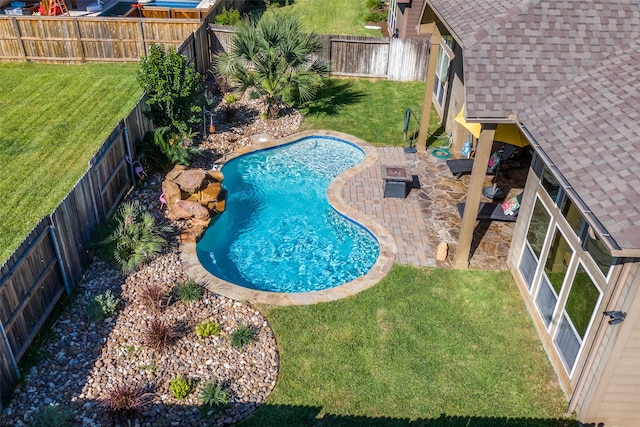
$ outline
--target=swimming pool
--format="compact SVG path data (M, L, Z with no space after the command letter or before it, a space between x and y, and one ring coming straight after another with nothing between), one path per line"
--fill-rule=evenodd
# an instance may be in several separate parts
M337 212L329 203L326 196L328 186L342 172L360 163L365 155L360 148L342 139L328 136L313 136L300 139L289 144L244 155L230 161L223 167L224 179L223 184L228 193L226 210L215 219L196 246L197 257L204 268L218 278L247 288L275 292L295 293L323 290L341 285L366 274L375 263L380 253L378 241L366 228Z

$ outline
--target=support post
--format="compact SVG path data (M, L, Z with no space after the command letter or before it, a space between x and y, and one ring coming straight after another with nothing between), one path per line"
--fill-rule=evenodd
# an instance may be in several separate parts
M461 269L467 269L469 265L470 248L476 223L482 189L495 133L497 125L493 124L483 124L472 170L471 178L464 209L460 234L454 258L454 268Z
M53 218L53 216L50 216L51 225L49 226L49 230L51 238L53 245L54 251L61 273L66 293L69 295L71 294L71 288L67 277L64 263L61 256L57 239L55 235L55 228Z
M426 150L431 111L431 107L433 94L433 89L435 82L436 70L440 47L441 37L438 27L434 24L430 44L429 55L425 91L423 101L421 118L417 144L417 148L420 152Z
M13 369L17 379L21 379L20 373L15 356L11 347L7 336L5 332L4 327L0 321L0 337L1 337L7 352Z

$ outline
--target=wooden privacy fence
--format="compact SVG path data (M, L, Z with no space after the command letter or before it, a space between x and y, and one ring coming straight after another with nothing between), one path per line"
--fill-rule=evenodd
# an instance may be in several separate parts
M384 78L397 81L425 81L428 63L429 40L417 40L392 38L326 35L322 36L324 40L324 47L320 55L331 62L331 75L342 76ZM213 25L209 25L211 39L209 43L213 55L228 49L234 32L233 27Z
M207 42L206 29L199 31L204 22L213 22L218 14L225 8L242 9L249 0L217 0L216 4L207 10L206 15L198 14L199 19L160 19L136 17L40 16L0 16L0 61L25 61L55 63L114 62L136 62L147 53L151 43L159 43L178 48L188 37L195 36L197 46L193 57L202 58L194 62L199 66L206 64L208 67L209 48L203 44ZM203 73L207 68L198 68L199 72Z
M172 19L167 20L132 18L77 17L6 16L0 18L0 61L26 61L56 63L111 62L136 62L147 53L151 43L159 43L177 48L188 37L201 26L201 21Z
M142 98L125 120L121 121L91 159L87 171L56 209L41 221L0 269L0 396L6 398L12 386L19 377L17 364L64 291L68 292L81 280L87 260L87 247L92 229L110 215L134 182L133 165L129 162L133 142L142 138L147 131L152 130L152 124L143 114L145 103Z

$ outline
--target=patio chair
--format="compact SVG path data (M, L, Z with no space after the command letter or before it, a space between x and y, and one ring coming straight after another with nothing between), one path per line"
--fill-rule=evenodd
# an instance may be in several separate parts
M496 221L515 222L517 219L519 207L514 211L512 215L505 214L502 202L498 202L486 203L484 202L480 204L477 217L478 220L489 220ZM457 208L460 216L462 219L466 203L458 203ZM517 197L518 205L521 204L523 193L520 193Z
M500 166L501 170L509 169L513 169L526 166L524 161L523 163L518 155L515 159L511 159L518 147L508 144L502 144L502 146L492 151L500 153ZM474 159L453 159L446 161L448 167L455 178L458 179L463 175L472 173ZM491 166L488 165L486 175L494 175L499 164L495 163Z

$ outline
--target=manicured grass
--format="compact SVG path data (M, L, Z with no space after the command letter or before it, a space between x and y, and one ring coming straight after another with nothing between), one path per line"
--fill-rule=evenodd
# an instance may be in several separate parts
M320 92L317 100L302 108L301 112L305 115L304 129L329 129L351 134L377 146L402 146L407 145L403 138L405 110L410 107L418 119L420 119L425 85L421 82L396 82L384 80L358 79L330 79L326 88ZM435 131L439 125L436 113L431 115L430 132ZM417 129L416 123L411 121L409 133Z
M290 2L290 6L281 7L275 10L279 12L292 13L298 15L305 30L320 34L339 35L346 35L376 37L381 37L381 31L363 28L366 25L363 19L368 10L365 5L365 0L295 0Z
M419 268L395 265L389 275L375 287L347 299L313 306L263 307L278 339L281 361L277 387L268 400L243 426L407 425L407 420L418 421L418 425L445 425L528 426L541 425L576 426L573 420L552 421L563 417L567 404L517 289L509 272L465 271Z
M49 65L22 63L8 63L0 65L0 178L0 192L2 199L0 206L0 264L4 262L42 217L50 213L55 208L86 170L88 161L120 120L125 117L142 94L135 80L136 64L123 65Z

